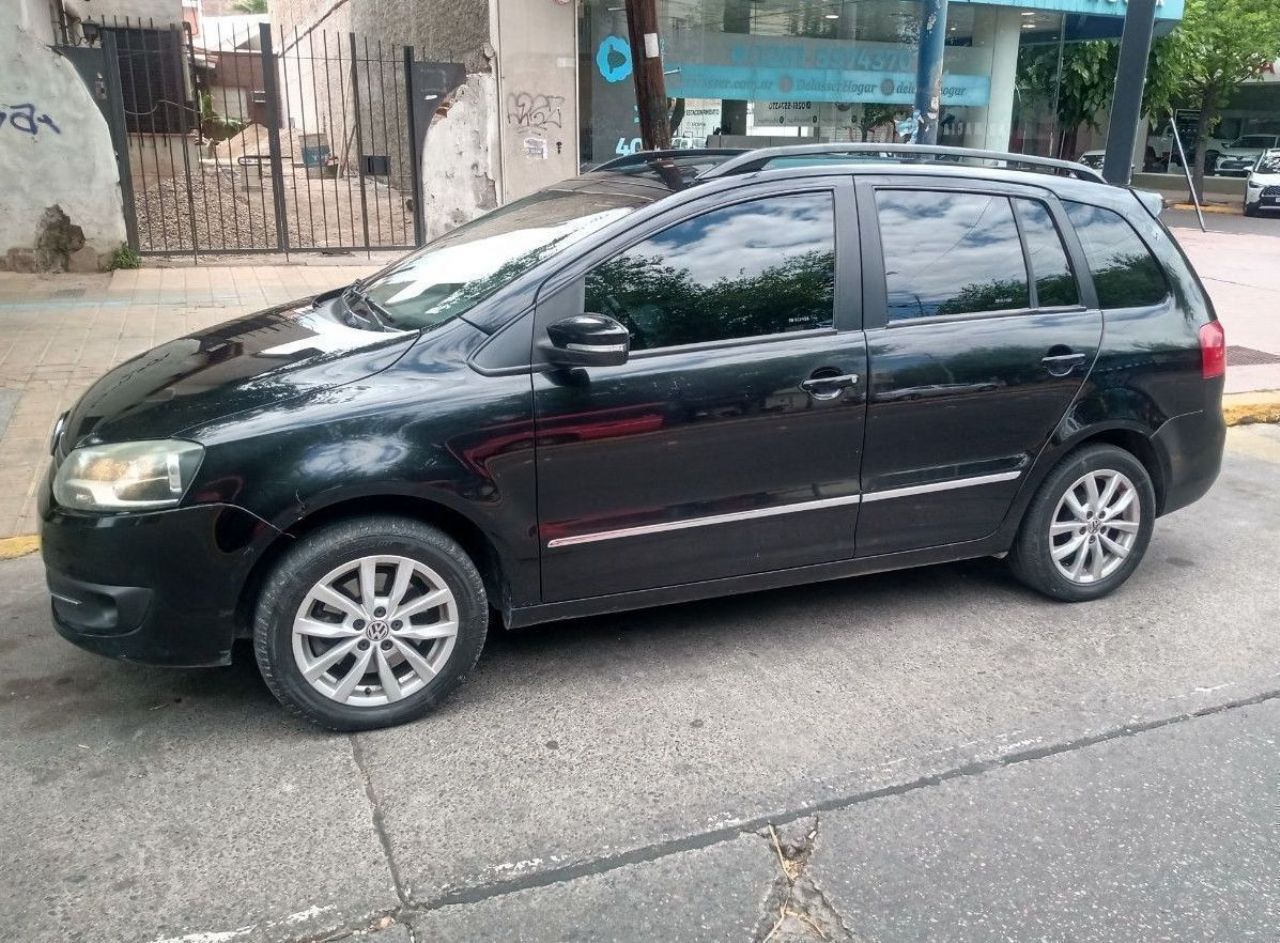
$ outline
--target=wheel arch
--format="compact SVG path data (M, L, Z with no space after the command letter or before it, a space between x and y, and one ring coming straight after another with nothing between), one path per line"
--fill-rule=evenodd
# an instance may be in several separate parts
M349 496L309 510L277 534L258 556L241 587L236 606L236 638L246 638L252 635L253 609L264 581L280 559L296 542L315 530L335 522L374 515L389 515L407 518L435 527L456 541L469 556L481 575L491 606L504 611L508 588L506 568L496 545L487 533L471 518L444 503L415 495L389 494Z
M1055 467L1069 455L1083 447L1095 444L1109 444L1129 452L1143 465L1151 479L1157 502L1157 514L1162 513L1165 501L1170 473L1167 459L1153 441L1153 432L1146 427L1134 422L1116 421L1090 426L1061 441L1054 450L1051 462L1046 462L1037 484Z

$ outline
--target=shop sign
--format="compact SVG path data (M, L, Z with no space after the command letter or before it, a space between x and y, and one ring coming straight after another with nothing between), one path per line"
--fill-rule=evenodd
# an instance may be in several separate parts
M964 3L980 3L984 5L1006 6L1024 9L1073 14L1084 14L1123 17L1127 8L1127 0L955 0ZM1156 19L1177 21L1183 18L1186 0L1156 0Z
M794 37L776 37L705 31L676 30L669 33L664 56L669 96L772 102L817 102L910 104L914 101L916 50L912 45L894 43L850 42ZM949 47L943 79L942 104L949 106L983 106L989 102L990 77L980 73L984 64L974 58L982 53L963 47ZM967 64L974 74L965 74Z
M757 127L789 127L815 124L819 122L819 103L815 101L762 101L754 103L753 114L753 124Z

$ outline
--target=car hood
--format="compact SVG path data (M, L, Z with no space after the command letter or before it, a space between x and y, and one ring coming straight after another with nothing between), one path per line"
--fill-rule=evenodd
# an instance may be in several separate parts
M356 381L391 366L412 344L420 332L366 330L348 326L341 319L346 308L336 295L277 306L171 341L115 367L86 392L69 416L62 447L84 444L174 437L193 426L316 391Z
M1255 158L1259 156L1266 148L1258 147L1224 147L1219 152L1219 157L1242 158L1250 157Z
M1280 184L1280 173L1262 173L1254 172L1249 175L1248 181L1249 185L1254 187L1269 186Z

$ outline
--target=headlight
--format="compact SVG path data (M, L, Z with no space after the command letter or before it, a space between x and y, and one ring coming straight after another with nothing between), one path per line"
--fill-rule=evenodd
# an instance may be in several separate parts
M134 442L74 449L58 469L53 485L53 495L58 504L71 509L102 511L163 508L177 505L198 470L204 451L202 446L186 441L167 440Z

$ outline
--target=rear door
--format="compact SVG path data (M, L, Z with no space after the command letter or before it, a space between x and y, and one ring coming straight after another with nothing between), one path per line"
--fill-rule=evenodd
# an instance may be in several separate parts
M864 251L864 308L870 377L863 473L863 500L857 536L859 557L980 539L997 529L1031 464L1076 395L1097 355L1103 324L1088 278L1081 279L1071 260L1082 256L1057 198L1037 188L918 178L868 178L859 182L859 205Z

